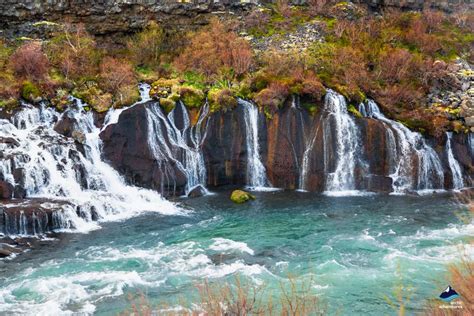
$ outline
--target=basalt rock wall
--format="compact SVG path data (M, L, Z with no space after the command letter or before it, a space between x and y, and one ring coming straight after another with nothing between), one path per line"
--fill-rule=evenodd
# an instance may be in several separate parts
M30 36L42 37L50 31L51 26L46 24L38 25L34 23L43 21L79 23L83 23L93 35L129 34L141 29L151 20L159 21L173 27L184 28L190 28L207 23L208 18L217 14L225 14L240 15L259 4L276 3L276 0L172 0L102 0L98 1L88 0L1 0L0 5L0 34L7 37ZM424 8L435 8L447 11L453 11L461 5L472 5L472 0L412 0L408 1L392 0L355 0L354 3L362 4L372 10L377 11L388 8L394 8L406 10L420 10ZM290 3L297 5L307 5L309 0L291 0Z
M262 112L258 121L260 154L269 182L275 187L289 189L302 189L319 192L324 191L328 175L337 159L336 146L337 139L332 133L324 132L323 122L328 118L322 113L311 114L304 109L293 106L286 106L267 120ZM160 107L157 103L144 105L138 105L123 112L117 124L109 126L101 135L105 158L131 182L141 186L157 189L164 184L166 195L182 195L186 179L179 169L174 170L175 178L164 177L151 154L147 142L147 123L143 113L146 106ZM207 118L206 136L200 148L204 156L207 178L207 186L211 188L226 185L236 185L243 186L248 183L247 175L248 155L244 113L240 105L235 110L210 114ZM355 189L389 193L392 189L391 167L394 163L389 146L394 146L388 138L387 124L376 119L368 118L353 118L359 132L361 148L355 167ZM466 134L454 134L451 141L453 154L462 170L465 186L472 185L471 180L474 170L472 135ZM439 139L424 139L435 150L441 162L444 175L444 183L436 184L434 188L452 188L452 176L446 151L447 136ZM410 157L413 161L413 177L417 177L418 170L416 157ZM303 188L302 183L302 173L304 163L307 169Z

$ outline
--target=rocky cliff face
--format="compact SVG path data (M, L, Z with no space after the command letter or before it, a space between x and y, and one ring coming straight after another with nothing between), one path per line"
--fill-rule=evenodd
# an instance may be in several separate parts
M317 115L313 115L296 105L288 105L276 113L272 119L265 119L264 113L260 113L258 127L260 155L269 181L273 187L321 192L327 190L330 174L337 173L338 164L349 164L350 161L336 162L341 154L338 134L334 132L336 128L326 112L321 110ZM385 122L374 118L353 118L357 134L357 143L360 148L354 149L354 169L353 173L354 189L381 192L389 192L393 190L394 169L401 160L410 162L400 167L407 169L408 178L413 179L414 185L417 189L426 189L453 188L453 177L447 150L447 136L440 139L418 139L408 146L397 132ZM105 158L117 169L126 175L127 179L135 184L151 188L164 188L163 193L167 195L183 195L186 179L185 174L174 163L169 164L172 176L164 172L150 152L147 141L149 124L143 113L146 107L153 107L162 111L158 104L153 102L145 105L138 105L124 112L116 125L109 126L101 135L103 141ZM249 182L246 177L249 160L244 114L240 104L234 111L212 113L207 119L207 131L201 147L207 176L206 185L212 187L227 185L245 186ZM452 154L462 171L464 184L469 186L474 169L474 158L472 150L472 134L453 134L451 141ZM421 155L426 145L433 149L439 159L439 171L426 165L433 164L430 157ZM171 140L166 132L162 142L167 143ZM343 129L342 136L346 138L351 136ZM183 154L174 155L183 162ZM427 179L434 183L423 183Z
M89 31L95 35L128 34L141 29L151 20L159 21L178 28L187 28L206 23L208 17L217 14L241 14L255 6L260 4L276 2L275 0L155 0L103 0L99 1L85 0L2 0L0 4L0 30L3 36L11 37L24 36L43 36L52 25L37 23L43 21L79 23L84 23ZM407 10L420 10L427 7L451 11L460 5L472 5L471 0L412 0L408 1L392 0L357 0L353 3L361 4L373 10L380 10L386 8L397 8ZM297 5L306 5L308 0L291 0L290 3Z
M25 0L21 1L11 0L5 0L0 3L0 28L4 36L14 37L12 36L43 34L51 26L47 24L38 24L37 22L45 21L58 22L84 23L89 31L95 35L118 34L129 34L141 29L147 24L149 20L154 20L178 27L189 27L206 23L205 14L225 11L242 12L256 4L255 0L225 0L221 1L205 0L184 1L164 0L103 0L99 1L79 0Z

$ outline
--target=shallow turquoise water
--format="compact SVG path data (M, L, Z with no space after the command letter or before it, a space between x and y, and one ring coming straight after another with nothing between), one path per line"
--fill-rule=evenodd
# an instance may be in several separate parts
M0 311L55 314L70 311L104 315L115 314L130 306L128 294L145 293L152 305L163 303L174 307L184 300L196 299L195 285L207 278L211 283L234 279L235 274L255 284L266 284L272 293L278 293L280 284L287 284L288 275L296 276L297 281L312 285L310 289L327 303L330 314L336 312L354 315L380 315L394 313L383 297L391 295L399 282L414 289L409 307L413 313L423 307L424 300L437 297L447 284L444 278L446 264L459 257L459 246L466 237L474 234L473 224L463 224L456 215L460 209L450 197L441 195L420 197L394 196L330 197L300 192L257 192L257 200L243 205L234 205L228 198L230 192L224 191L210 196L180 201L181 205L191 210L188 216L167 216L151 213L122 222L102 224L102 229L85 234L68 234L46 246L26 254L0 267Z

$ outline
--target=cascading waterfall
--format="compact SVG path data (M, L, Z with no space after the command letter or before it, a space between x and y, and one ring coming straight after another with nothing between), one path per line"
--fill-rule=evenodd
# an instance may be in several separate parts
M112 124L116 124L118 121L120 114L124 111L138 104L141 104L147 102L151 100L149 94L151 87L150 85L143 83L139 85L140 101L139 101L135 103L130 106L124 107L118 109L114 108L113 107L109 109L104 120L104 124L102 128L103 131L107 126L108 126Z
M183 103L178 101L175 109L166 116L158 105L153 105L146 108L147 113L148 135L148 144L162 172L163 177L162 182L162 192L164 183L171 183L174 179L174 171L170 168L170 164L177 167L187 178L185 192L187 194L197 186L201 186L205 188L207 180L207 175L206 168L202 151L202 144L206 137L207 129L207 123L206 118L209 113L209 107L207 103L202 107L197 123L193 126L191 126L189 115ZM175 123L174 112L179 109L182 114L182 127L178 128L177 121ZM183 157L180 161L179 157Z
M460 189L464 187L463 177L462 175L462 171L458 161L455 158L452 149L452 132L447 132L446 150L448 159L448 163L451 171L452 177L453 189Z
M469 133L468 138L469 149L471 156L474 156L474 133L470 132L472 133Z
M71 105L63 115L68 115L75 119L75 132L82 135L84 153L79 150L73 140L57 133L54 129L55 122L62 117L56 112L42 105L38 107L23 105L23 109L12 117L11 121L0 119L0 137L12 137L18 144L12 148L0 144L3 155L0 159L0 177L7 180L13 185L18 185L14 175L16 170L22 171L21 184L24 188L27 198L39 198L50 201L62 201L68 203L59 211L55 209L54 222L57 229L74 229L80 231L87 231L98 227L92 220L106 221L127 218L144 211L157 211L164 214L176 214L180 212L173 204L165 200L156 192L127 185L119 174L110 166L101 159L101 142L99 137L100 129L95 126L92 113L84 110L83 105L79 100L75 100L76 105ZM33 227L33 234L43 233L38 228L44 226L35 214L36 218L31 217L28 227ZM22 226L26 226L23 218L18 221ZM26 228L20 227L19 232L24 233ZM48 203L43 203L41 207L48 208Z
M269 182L267 178L265 166L263 164L261 160L260 151L258 131L258 123L259 113L258 108L251 103L240 98L238 101L239 105L243 108L245 124L246 134L247 160L247 184L251 189L256 190L262 189L269 186Z
M389 119L384 116L377 105L373 100L369 100L365 103L360 104L359 109L363 116L376 119L384 123L386 127L387 145L389 154L390 176L393 180L393 191L396 193L403 193L409 190L421 190L442 189L444 184L444 175L441 162L437 154L424 140L421 134L412 131L400 123ZM418 168L415 173L414 167ZM417 177L413 176L417 173Z
M332 90L328 90L325 98L324 113L325 119L323 123L324 155L324 159L325 171L327 175L326 190L327 194L349 194L356 190L355 177L355 172L356 164L360 159L360 150L361 146L359 142L360 136L356 125L353 119L349 114L347 110L347 105L344 97ZM332 148L331 139L334 144L335 162L334 169L330 168L330 158L329 154Z
M320 124L315 124L311 126L309 132L306 131L307 128L304 122L302 112L298 104L299 103L296 97L293 97L292 108L296 109L299 120L300 118L300 123L303 128L303 140L304 150L303 154L299 168L299 176L298 191L307 191L307 185L308 173L310 166L310 156L313 150L314 145L316 140L319 129Z

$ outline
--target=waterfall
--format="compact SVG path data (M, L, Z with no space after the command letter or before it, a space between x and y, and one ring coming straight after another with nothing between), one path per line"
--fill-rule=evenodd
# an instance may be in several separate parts
M75 105L70 105L63 115L67 115L75 120L74 128L76 133L83 136L83 144L78 145L75 141L57 133L54 129L55 122L62 117L52 109L44 106L36 107L26 105L9 120L0 119L0 137L11 137L17 142L16 146L10 147L0 143L0 148L3 154L0 158L0 178L6 179L13 185L20 185L24 188L27 198L40 198L47 201L69 203L66 205L57 207L54 221L55 229L74 229L78 231L86 231L99 227L92 220L106 221L124 219L145 211L156 211L166 214L175 214L180 212L173 204L165 200L155 192L127 185L120 175L101 158L101 142L99 137L100 129L95 126L93 114L84 110L84 105L75 98ZM37 214L27 217L28 227L32 227L34 233L43 233ZM17 230L25 232L25 216L18 222L21 226ZM21 171L21 179L15 179L16 171ZM78 146L84 149L78 150Z
M352 194L356 189L355 172L356 164L360 159L360 137L359 132L353 118L348 114L346 101L343 96L332 90L328 90L325 99L324 111L323 115L327 118L323 122L324 158L325 171L327 175L326 186L326 193L334 195L343 194ZM331 158L330 152L334 152L334 157Z
M308 132L304 121L302 111L298 104L299 103L295 96L292 103L292 107L296 112L300 120L300 125L303 129L303 140L304 150L303 154L299 168L299 176L298 191L307 191L307 186L308 174L310 167L310 156L313 151L314 144L315 144L319 129L320 125L318 124L312 124Z
M460 189L464 187L464 185L461 168L458 162L455 158L452 149L452 132L447 132L446 150L448 159L449 166L452 174L452 177L453 189Z
M251 189L256 190L262 189L269 186L269 182L266 175L266 170L261 160L260 151L258 131L258 123L259 113L258 108L251 103L245 100L239 99L238 102L244 111L244 115L246 135L247 163L247 184Z
M471 131L468 135L468 139L469 149L470 155L474 157L474 133L472 132Z
M444 175L441 162L436 152L428 145L420 134L412 131L400 123L386 118L381 112L374 100L369 100L365 103L360 104L359 109L363 116L380 120L386 127L387 149L389 157L390 176L393 180L393 191L396 193L403 193L410 190L421 190L442 189L444 184Z
M120 114L124 111L138 104L141 104L147 102L151 100L149 94L151 87L150 85L143 83L141 83L140 85L139 83L140 100L130 106L124 107L117 109L112 107L108 110L104 120L104 124L102 128L103 131L107 126L108 126L112 124L116 124L118 121Z
M209 107L207 103L202 107L197 123L192 127L190 121L188 112L183 103L179 101L174 109L167 115L164 114L160 107L156 104L146 107L148 130L148 145L155 158L163 176L162 182L162 190L164 190L163 184L175 180L175 173L171 166L174 166L186 176L186 180L185 193L187 194L197 186L201 186L205 189L207 181L207 175L206 168L202 151L202 144L206 137L207 129L207 121L204 123L209 113ZM175 111L179 110L182 117L181 122L177 122L175 118Z

